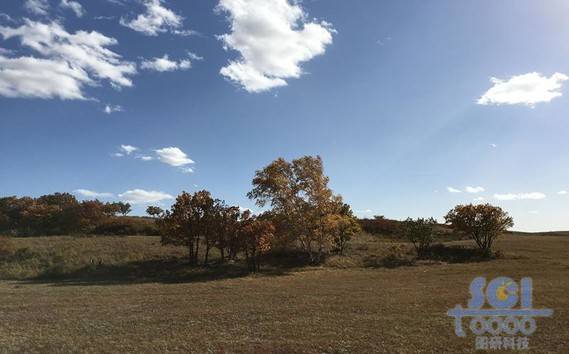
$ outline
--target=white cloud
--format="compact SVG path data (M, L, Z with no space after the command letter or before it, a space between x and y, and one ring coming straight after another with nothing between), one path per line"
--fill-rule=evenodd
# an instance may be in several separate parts
M156 150L155 151L159 160L164 163L175 167L179 167L191 164L194 164L194 161L189 158L182 150L176 147L168 147Z
M124 201L133 204L144 204L158 202L165 200L174 199L174 197L166 193L158 191L148 191L140 189L135 189L124 192L118 196Z
M163 6L163 0L145 0L144 5L146 9L145 13L140 14L134 19L128 20L121 18L120 23L125 26L149 36L155 36L161 33L170 31L171 33L186 36L191 34L194 32L187 30L182 30L183 17L177 14L171 10Z
M492 143L491 142L490 147L495 148L497 148L497 144Z
M154 58L150 60L144 60L141 64L142 69L152 70L160 72L166 72L178 70L186 70L191 68L192 64L189 59L183 59L178 61L170 60L168 55L166 53L163 57L159 58Z
M138 155L140 156L136 156L136 158L144 161L150 161L154 159L154 157L146 155Z
M93 19L98 20L113 20L117 17L111 16L96 16L94 17L93 18Z
M474 194L483 192L486 190L483 187L479 186L476 187L468 186L465 188L465 192Z
M111 105L107 104L104 109L104 112L107 114L111 114L117 112L123 112L124 110L122 106L118 105Z
M190 167L181 167L180 169L182 172L183 173L189 174L194 172L194 169Z
M115 196L111 193L102 193L89 190L85 189L78 189L73 192L76 194L84 197L93 198L111 198Z
M70 0L61 0L60 5L63 8L69 9L74 12L77 17L82 17L85 13L84 9L80 3L76 1Z
M23 5L26 10L32 14L44 16L48 14L49 6L50 8L48 1L46 0L26 0Z
M139 148L131 145L121 145L119 149L127 155L129 155L134 152L139 150Z
M334 31L329 23L323 22L307 22L307 15L296 1L291 4L288 0L221 0L218 5L218 11L227 13L232 32L219 36L226 50L230 49L238 51L240 55L240 59L232 61L220 70L221 75L240 85L248 92L260 92L287 85L286 79L300 77L302 73L301 64L325 52L326 46L332 43L332 35Z
M485 201L485 198L483 197L478 197L473 200L476 202L481 202Z
M83 85L88 84L94 84L93 80L80 68L72 67L63 61L44 59L29 57L10 58L0 55L0 96L11 97L33 97L42 98L79 99L85 99L82 90Z
M20 38L21 44L40 54L44 58L38 58L31 56L24 56L16 58L9 58L0 56L0 66L4 70L0 72L0 95L11 97L26 97L76 99L86 99L83 91L84 85L97 85L99 80L107 80L115 87L132 86L132 82L129 76L136 74L136 68L132 63L123 61L119 55L107 48L118 43L114 38L107 37L95 31L90 32L80 31L73 34L68 32L59 24L55 22L46 24L25 19L23 25L17 28L0 26L0 34L4 39L15 38Z
M565 190L562 190L557 193L560 195L565 195L569 194L569 192Z
M2 20L6 22L13 23L17 22L9 15L5 13L0 13L0 20Z
M198 31L191 30L185 29L187 30L172 30L171 32L176 35L178 35L184 37L195 35L200 33L196 32Z
M494 198L498 200L510 201L513 200L536 200L545 199L546 195L542 193L538 192L533 192L531 193L522 193L516 194L512 193L504 194L494 194Z
M462 191L453 187L449 187L451 186L447 187L448 192L453 193L461 193Z
M122 6L126 6L125 2L123 1L125 0L106 0L106 1L115 5Z
M491 81L494 85L478 100L478 104L484 105L521 104L532 107L541 102L549 102L553 99L562 95L561 90L563 82L569 79L567 75L560 73L556 73L548 78L536 72L524 74L523 75L513 76L507 81L492 77Z
M355 213L360 214L369 214L374 212L370 209L365 209L363 210L355 210Z

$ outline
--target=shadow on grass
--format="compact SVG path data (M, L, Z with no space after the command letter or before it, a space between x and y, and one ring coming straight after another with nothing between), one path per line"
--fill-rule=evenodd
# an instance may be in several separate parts
M185 259L172 258L163 260L147 260L114 265L94 264L69 272L65 272L56 268L47 271L35 278L24 280L24 283L43 283L57 286L117 285L152 283L196 283L244 277L254 274L262 276L281 276L289 274L289 269L283 268L278 268L268 265L263 265L259 273L251 273L247 270L247 266L241 262L217 264L210 264L206 266L190 266Z
M377 268L395 268L416 265L419 260L423 264L424 262L449 263L471 263L491 261L498 258L502 258L503 254L499 251L491 254L488 254L479 249L460 245L454 245L436 244L427 249L424 254L417 256L413 253L407 252L402 248L394 247L390 248L390 253L384 256L369 255L363 258L363 263L364 267Z
M435 244L420 258L424 260L432 260L450 263L470 263L490 261L494 259L501 258L502 254L499 252L489 254L479 249L460 245L453 245Z
M363 266L369 268L387 268L391 269L406 266L411 266L415 264L415 259L395 254L390 254L384 257L380 257L373 255L368 256L363 259Z

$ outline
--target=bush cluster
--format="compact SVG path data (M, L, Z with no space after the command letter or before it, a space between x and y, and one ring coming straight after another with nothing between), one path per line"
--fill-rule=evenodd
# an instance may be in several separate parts
M104 203L97 200L87 200L79 202L74 196L68 193L56 193L35 198L27 197L19 198L15 196L0 198L0 234L18 236L61 235L95 233L104 233L111 228L124 232L142 228L141 232L152 232L134 221L118 220L117 215L127 215L132 207L127 203L118 202L110 203Z

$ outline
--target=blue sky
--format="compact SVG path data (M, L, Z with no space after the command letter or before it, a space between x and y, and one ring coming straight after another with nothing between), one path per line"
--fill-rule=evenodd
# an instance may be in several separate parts
M169 205L171 195L204 188L230 203L256 209L246 197L254 171L278 157L290 159L304 155L322 155L332 186L362 216L383 215L394 218L433 216L440 218L457 203L486 202L502 206L514 216L517 230L569 230L569 189L569 99L565 89L569 73L569 4L565 1L349 1L223 0L219 1L131 0L94 1L26 0L1 3L0 14L0 195L39 195L59 191L74 191L81 198L98 195L101 199L136 201L135 212L142 213L147 203Z

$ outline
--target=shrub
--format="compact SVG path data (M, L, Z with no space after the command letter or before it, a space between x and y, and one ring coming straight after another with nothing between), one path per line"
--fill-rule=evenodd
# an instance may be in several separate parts
M333 250L340 255L343 255L348 244L352 237L361 231L361 229L355 218L349 215L329 215L326 220L326 230L332 237Z
M379 268L377 267L394 268L404 266L410 266L414 264L414 259L408 255L407 248L401 245L394 245L387 250L387 254L382 257L380 256L372 255L368 256L363 259L363 266L368 267Z
M434 229L437 224L436 220L432 218L427 219L419 218L415 220L409 218L403 222L401 229L403 234L413 245L419 258L424 257L426 253L431 246L434 239Z
M10 256L14 253L14 248L9 238L5 237L0 237L0 258L4 258Z
M445 217L446 222L452 226L455 230L466 233L475 241L477 245L486 255L490 255L493 243L498 236L514 225L513 219L504 211L499 207L493 206L489 204L479 205L459 205L450 211Z
M490 254L478 248L473 248L457 245L449 246L442 244L436 244L429 249L427 255L429 259L452 263L462 263L486 261L495 258L502 257L502 253L495 255Z
M398 232L399 228L399 222L394 220L387 219L382 216L376 216L372 219L359 219L360 227L366 232L370 234L379 235L392 235Z
M110 218L102 222L93 229L93 234L100 235L117 235L119 236L136 235L148 236L159 235L159 232L155 220L137 217L113 217L115 218Z

